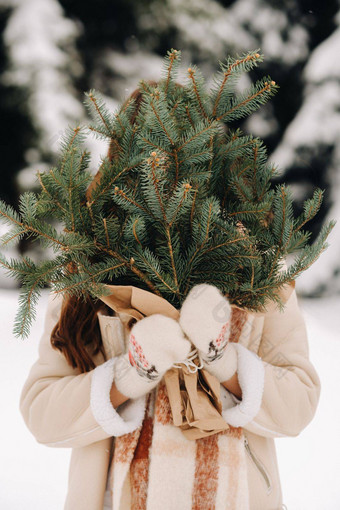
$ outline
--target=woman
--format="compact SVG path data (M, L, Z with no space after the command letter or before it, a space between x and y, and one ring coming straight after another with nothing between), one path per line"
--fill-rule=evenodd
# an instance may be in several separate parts
M127 308L114 313L100 301L54 298L51 294L45 321L45 328L39 349L39 358L32 368L22 391L20 408L27 426L39 442L48 446L72 448L68 492L64 510L116 510L191 509L278 510L283 508L274 437L297 436L313 417L319 400L320 382L316 372L309 360L305 325L294 290L289 294L283 313L273 306L265 313L251 314L231 309L227 300L214 286L204 284L192 288L179 312L161 298L154 296L152 307L148 306L148 293L143 291L137 295L134 305L137 315ZM196 348L204 368L219 380L224 419L230 426L228 430L195 441L187 439L172 420L163 377L172 366L188 360L192 346ZM140 105L141 95L138 90L132 94L136 99L136 114ZM113 141L110 148L110 157L115 158L115 146ZM98 172L93 185L101 178Z

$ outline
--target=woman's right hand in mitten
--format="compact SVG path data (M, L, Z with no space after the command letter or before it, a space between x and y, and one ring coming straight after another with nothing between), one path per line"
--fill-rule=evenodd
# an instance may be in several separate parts
M191 343L186 339L181 327L176 320L170 318L160 314L154 314L137 321L131 329L130 333L127 353L120 355L117 360L115 366L115 384L118 391L129 398L137 398L149 392L156 386L167 370L171 368L174 363L180 363L186 359L192 347Z
M237 369L237 354L233 344L229 341L231 333L231 307L228 300L220 291L217 287L209 284L198 284L191 289L183 303L180 313L179 323L187 336L197 348L200 358L203 363L203 367L215 376L220 382L224 382L228 380L233 376Z

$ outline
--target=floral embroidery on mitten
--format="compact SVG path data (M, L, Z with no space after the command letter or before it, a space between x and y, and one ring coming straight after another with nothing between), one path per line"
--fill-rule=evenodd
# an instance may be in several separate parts
M203 354L202 358L205 362L210 363L222 358L223 355L229 341L229 337L230 321L227 321L222 327L220 332L218 336L215 340L210 341L209 345L208 352Z
M141 345L137 341L134 335L130 333L129 346L129 350L128 354L130 363L136 370L140 376L144 377L151 380L156 380L159 376L159 372L156 370L155 365L151 365L144 355Z

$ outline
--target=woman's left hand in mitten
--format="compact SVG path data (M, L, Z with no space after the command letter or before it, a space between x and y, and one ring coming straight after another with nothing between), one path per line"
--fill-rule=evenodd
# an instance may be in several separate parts
M137 398L151 391L158 383L166 372L175 364L186 360L192 347L190 342L186 339L182 330L177 321L173 319L160 314L154 314L140 320L133 325L130 332L128 347L128 352L117 357L116 365L115 383L116 387L121 394L131 398Z
M184 332L196 347L204 367L211 373L221 382L229 380L235 373L237 369L237 353L234 344L229 342L231 329L231 308L229 302L215 286L208 284L200 284L193 287L184 301L181 309L179 322Z

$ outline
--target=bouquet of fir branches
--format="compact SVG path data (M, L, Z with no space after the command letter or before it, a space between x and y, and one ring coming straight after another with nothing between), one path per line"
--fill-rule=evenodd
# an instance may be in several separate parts
M21 195L18 212L4 202L0 202L0 217L11 227L1 240L3 246L27 236L52 249L55 256L36 263L25 255L19 260L8 260L1 255L0 262L21 284L20 306L15 323L15 334L27 336L41 290L48 284L57 294L99 297L108 293L105 283L135 285L162 296L178 309L193 285L204 282L214 284L237 306L260 311L269 300L280 302L279 291L282 286L292 281L312 264L326 247L326 239L334 223L325 224L314 244L309 244L311 234L304 227L319 211L323 192L317 188L312 198L305 201L302 214L294 217L291 192L284 184L273 186L271 179L276 167L268 161L265 146L260 139L232 127L234 122L249 115L267 101L279 88L267 75L244 92L237 93L238 76L256 67L264 58L257 50L235 58L227 57L220 65L211 89L207 90L202 75L196 66L189 67L184 85L176 83L181 51L170 50L164 60L162 79L157 83L140 81L138 98L130 96L116 112L110 111L96 91L86 93L86 104L94 121L90 126L70 128L63 139L61 155L54 168L38 174L40 189L39 193L26 192ZM83 145L88 132L105 139L110 147L109 156L102 158L96 181L88 168L90 155ZM288 269L282 271L283 260L289 253L295 253L295 259Z

